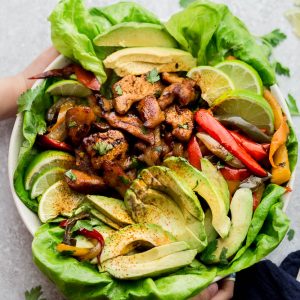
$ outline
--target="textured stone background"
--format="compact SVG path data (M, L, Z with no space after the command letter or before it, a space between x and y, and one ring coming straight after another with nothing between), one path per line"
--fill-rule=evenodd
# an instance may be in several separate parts
M46 299L51 300L57 300L62 299L56 289L33 264L31 256L31 236L22 222L15 208L9 187L7 172L7 158L9 141L14 119L0 122L0 164L1 168L0 195L0 299L13 300L24 299L25 290L38 285L42 285ZM0 77L11 75L19 71L38 55L40 51L50 45L50 33L47 18L57 1L51 0L11 0L2 2L0 13ZM264 0L222 0L229 5L233 12L244 20L254 34L261 35L269 32L275 28L280 28L288 35L288 39L275 51L277 58L283 63L291 68L291 78L279 78L279 84L285 96L290 91L296 98L300 99L300 62L299 58L300 40L294 36L288 23L283 16L284 12L292 6L292 1ZM290 252L300 247L300 220L299 216L300 208L299 200L300 192L299 186L300 180L297 178L294 193L287 211L291 219L291 227L297 231L295 237L290 243L286 238L282 243L273 253L270 257L274 262L279 263ZM179 7L176 0L149 1L145 0L139 2L153 11L161 18L165 19L171 14L177 11ZM86 4L103 6L116 1L90 1ZM299 138L300 128L300 118L294 118L296 130Z

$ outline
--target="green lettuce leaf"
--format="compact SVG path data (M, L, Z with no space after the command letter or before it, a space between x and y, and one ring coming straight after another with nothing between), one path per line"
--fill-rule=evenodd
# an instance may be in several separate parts
M223 60L229 53L251 65L257 70L261 77L264 84L268 86L276 83L275 73L268 59L267 52L264 45L259 45L254 37L249 32L244 23L232 14L226 5L218 4L204 0L198 0L189 5L186 9L172 16L166 24L166 27L169 32L178 42L182 49L191 52L194 56L198 58L198 64L204 65L209 64L213 65Z
M49 17L49 21L51 22L51 31L52 43L57 50L65 56L80 63L84 68L94 73L100 82L104 82L106 79L106 74L101 60L97 56L92 40L100 33L107 29L110 25L106 18L99 16L91 15L87 8L85 8L83 0L66 0L59 2Z
M290 166L291 171L294 171L295 168L297 163L298 155L298 144L297 137L295 133L294 128L289 124L290 131L286 145L287 147Z
M34 89L28 91L21 95L18 101L18 112L23 114L22 130L23 140L19 154L18 164L14 174L14 185L16 193L26 206L33 211L37 212L38 205L37 201L30 198L28 191L25 190L24 183L24 173L28 163L32 160L33 156L37 154L37 150L33 147L37 134L43 134L46 130L45 112L51 106L52 102L51 98L48 94L44 94L48 86L54 81L50 79L44 81Z
M59 288L66 298L75 300L96 299L188 299L198 293L210 284L217 275L223 276L247 268L260 260L272 251L282 240L288 229L289 221L282 209L282 203L280 199L285 189L277 185L271 184L266 189L263 199L255 213L244 245L228 265L206 266L196 260L189 266L167 276L154 279L150 278L133 281L125 281L113 279L107 272L100 273L96 267L87 263L79 262L73 258L60 255L56 250L56 245L62 241L64 232L61 228L52 224L46 224L40 227L35 235L32 246L34 260L37 265Z

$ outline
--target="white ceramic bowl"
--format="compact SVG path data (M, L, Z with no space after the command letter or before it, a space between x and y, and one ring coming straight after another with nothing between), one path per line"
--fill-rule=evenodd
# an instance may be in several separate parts
M24 223L32 235L33 235L40 225L40 222L36 214L26 207L15 192L13 182L13 175L17 165L20 147L23 141L22 132L22 116L18 114L14 125L10 141L9 149L8 162L8 166L9 178L11 190L16 206L21 217ZM293 125L292 119L287 106L285 100L280 91L278 85L273 85L271 88L272 93L276 98L283 110L286 115L289 122ZM48 67L46 70L49 70L57 68L61 68L68 64L70 61L61 55L54 60ZM286 209L290 198L291 193L288 193L283 196L284 200L284 210ZM290 180L289 185L293 190L294 181L295 177L295 171L294 171ZM34 84L33 88L40 84L43 80L39 80Z

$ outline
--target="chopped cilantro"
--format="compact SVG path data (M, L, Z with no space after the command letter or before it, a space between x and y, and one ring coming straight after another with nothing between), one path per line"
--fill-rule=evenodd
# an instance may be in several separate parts
M154 92L154 96L157 98L159 98L161 96L162 92L163 91L157 90Z
M296 99L290 94L288 94L288 99L286 99L286 102L288 106L289 110L291 114L291 115L298 116L300 115L299 108L298 110Z
M148 129L144 126L142 126L141 129L143 134L147 134L148 133Z
M161 153L162 151L162 146L158 146L154 148L155 151Z
M72 170L67 170L69 171L65 172L65 176L67 177L72 181L76 181L77 179L76 175L74 174Z
M280 62L276 61L274 63L275 72L279 75L281 75L285 76L290 77L290 71L288 67L282 65Z
M225 158L225 160L226 162L231 160L235 157L230 153L228 153Z
M216 166L218 170L224 168L225 167L223 163L220 161L218 161Z
M188 123L184 123L186 124L179 124L178 127L184 129L189 129L189 127Z
M42 295L43 294L41 286L38 286L33 288L29 291L26 291L25 294L25 300L47 300L44 298L42 299L40 298Z
M293 229L289 229L289 231L287 233L287 237L290 242L294 237L295 233L295 230Z
M281 29L276 29L271 32L261 37L262 40L267 43L274 47L278 46L282 41L286 39L287 35L279 30Z
M124 184L127 185L129 185L131 181L127 178L124 176L119 176L120 181Z
M113 149L113 145L109 144L105 142L97 142L93 147L94 150L97 151L100 156L103 156L104 155L112 149Z
M223 247L221 252L220 255L219 260L220 258L220 264L225 265L229 264L228 263L228 261L226 257L226 256L228 249L224 247Z
M76 121L73 120L68 123L68 128L71 128L79 126L78 125Z
M116 93L120 96L123 94L123 91L120 85L116 85L115 89Z
M146 76L147 81L153 84L154 83L160 80L160 77L156 68L153 69L149 72L147 74L147 78Z

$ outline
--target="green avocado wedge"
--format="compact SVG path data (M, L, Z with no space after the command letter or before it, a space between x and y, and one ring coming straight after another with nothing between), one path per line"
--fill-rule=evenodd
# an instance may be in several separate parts
M216 263L226 260L235 254L239 249L242 243L245 239L247 235L251 222L253 210L253 199L251 190L246 188L241 188L235 192L231 202L230 209L231 211L232 225L230 229L228 237L222 239L222 238L217 239L216 244L216 248L208 246L204 251L201 256L202 261L209 264Z
M203 171L201 172L189 164L184 158L171 157L167 159L162 163L169 168L195 192L205 199L209 206L212 212L212 225L221 237L225 237L228 235L230 227L230 220L227 215L229 207L229 193L227 185L222 175L217 170L208 160L204 159L201 160L201 166L203 163Z
M128 280L133 280L148 277L160 276L164 274L173 272L182 267L191 264L197 253L197 250L188 250L188 245L181 241L153 248L145 252L127 256L118 256L103 263L103 268L116 278Z
M123 22L125 23L118 24L111 27L106 31L102 33L95 37L93 41L96 46L117 47L152 47L150 46L159 47L166 47L175 48L177 47L177 43L173 37L163 29L165 28L161 25L148 23L130 22Z

